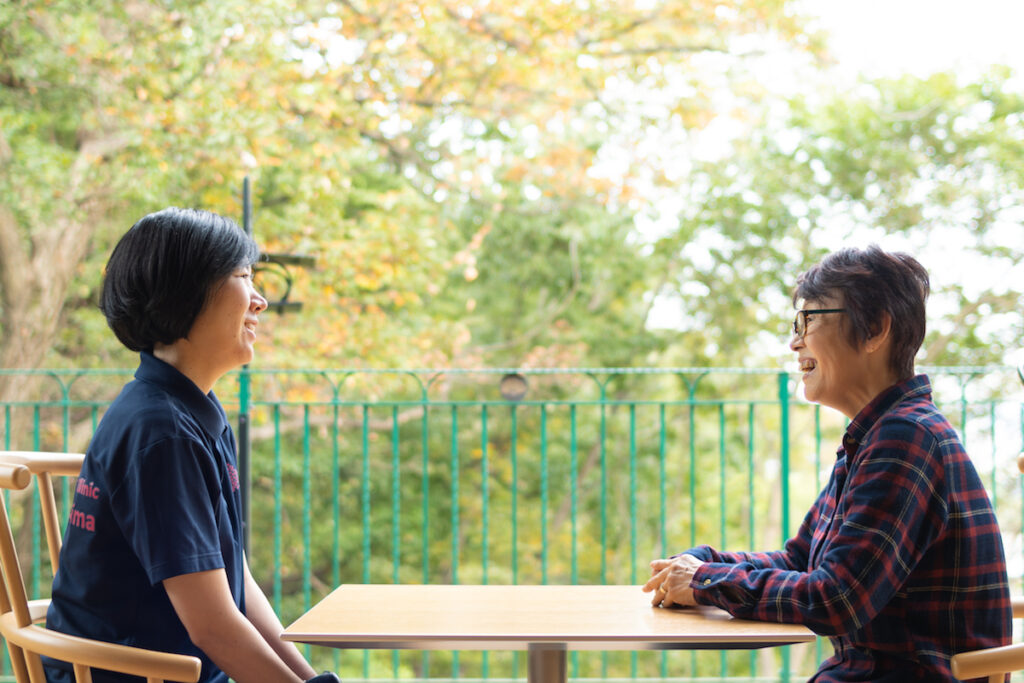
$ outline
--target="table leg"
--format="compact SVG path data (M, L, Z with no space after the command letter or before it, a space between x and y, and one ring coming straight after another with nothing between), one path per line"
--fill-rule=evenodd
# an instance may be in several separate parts
M567 650L563 647L547 645L540 645L530 644L528 650L528 674L527 679L528 683L567 683Z

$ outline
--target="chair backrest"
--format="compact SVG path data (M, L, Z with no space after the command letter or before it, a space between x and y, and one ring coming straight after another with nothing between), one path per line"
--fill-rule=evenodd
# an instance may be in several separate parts
M54 631L33 623L6 503L0 495L0 568L4 574L0 592L0 632L7 642L16 679L20 683L46 683L40 655L71 663L78 683L91 683L91 668L97 668L143 677L150 683L158 683L165 680L196 683L201 671L201 661L195 657L158 652L77 637ZM28 466L0 461L0 487L8 489L24 489L30 484L32 474Z
M20 566L18 565L16 553L11 556L7 556L8 548L15 546L5 503L0 508L0 567L3 573L3 579L0 583L0 619L13 612L13 606L7 587L8 566L16 567L16 571L20 575ZM10 490L26 488L31 480L31 473L23 466L0 463L0 487ZM10 640L5 638L13 672L18 683L29 683L30 680L23 651ZM10 536L10 542L3 538L5 533Z
M31 451L0 451L0 462L24 465L37 479L37 488L52 571L55 575L58 568L60 550L62 543L63 525L57 509L53 480L53 476L78 477L85 454L77 453Z

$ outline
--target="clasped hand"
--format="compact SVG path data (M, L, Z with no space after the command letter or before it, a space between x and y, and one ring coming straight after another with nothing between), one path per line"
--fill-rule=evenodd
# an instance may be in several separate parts
M643 587L643 592L653 592L652 605L665 607L680 606L696 606L691 586L691 582L696 571L703 563L694 556L686 554L682 554L672 558L653 560L650 564L652 572L652 576Z

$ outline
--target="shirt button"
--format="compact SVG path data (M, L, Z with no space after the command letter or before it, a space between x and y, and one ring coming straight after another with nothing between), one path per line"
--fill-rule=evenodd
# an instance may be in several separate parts
M703 585L710 585L711 583L711 579L705 579L703 583L705 584Z

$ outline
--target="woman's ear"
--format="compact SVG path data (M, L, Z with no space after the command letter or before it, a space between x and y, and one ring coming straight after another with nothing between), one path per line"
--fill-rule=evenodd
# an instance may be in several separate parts
M869 353L873 353L883 346L889 338L892 324L892 316L887 312L882 312L879 319L872 329L872 336L867 339L865 343L865 348Z

